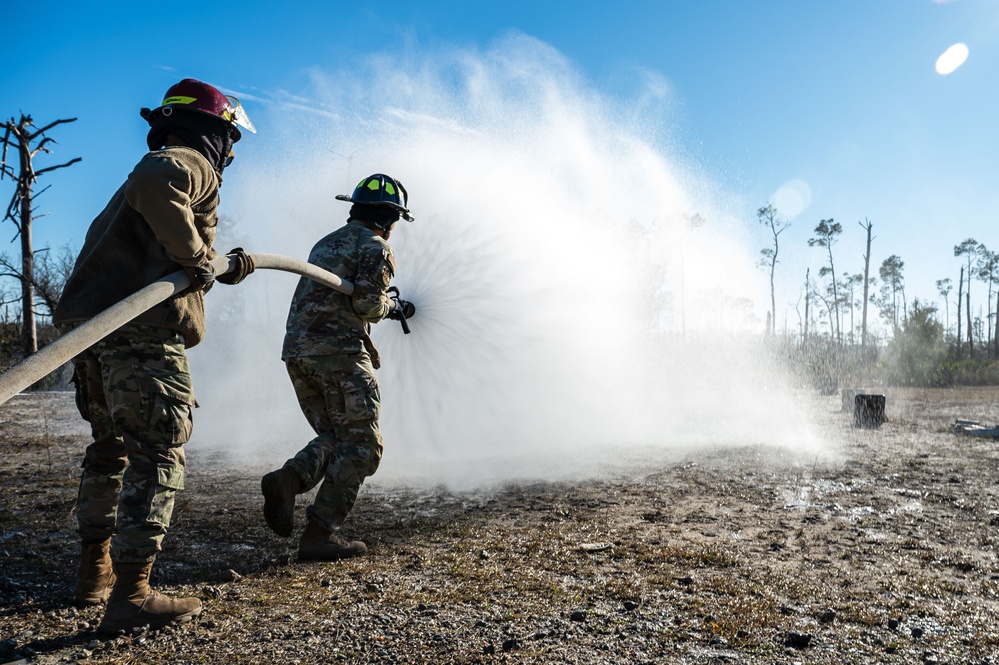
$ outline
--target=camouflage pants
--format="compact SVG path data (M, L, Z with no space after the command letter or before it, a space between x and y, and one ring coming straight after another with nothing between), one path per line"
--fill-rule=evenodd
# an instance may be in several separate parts
M312 506L307 509L308 518L330 530L336 530L342 525L354 504L363 481L377 470L382 454L383 446L378 424L380 408L380 394L370 357L366 351L354 355L344 356L336 355L291 357L284 359L302 410L317 436L284 465L297 473L302 483L302 492L309 491L322 481Z
M91 423L93 441L86 450L77 504L79 531L83 542L99 542L111 537L112 560L123 563L154 561L169 527L176 491L183 488L185 458L183 445L191 436L194 398L183 336L166 328L127 324L74 358L77 405L83 418Z

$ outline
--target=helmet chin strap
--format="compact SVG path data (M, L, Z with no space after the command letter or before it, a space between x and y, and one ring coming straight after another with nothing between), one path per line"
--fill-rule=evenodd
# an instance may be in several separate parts
M381 237L386 240L388 239L395 226L395 222L388 223L380 222L368 219L358 219L366 225L374 232Z

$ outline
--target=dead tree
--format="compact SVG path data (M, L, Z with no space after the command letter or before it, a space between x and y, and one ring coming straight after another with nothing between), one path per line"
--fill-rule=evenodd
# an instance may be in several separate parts
M779 235L789 227L791 223L780 218L776 207L769 203L757 210L758 222L766 227L770 232L772 247L763 248L760 252L761 258L759 265L768 271L770 280L770 290L771 308L766 333L772 336L775 332L776 318L775 293L775 269L778 262L779 246Z
M871 251L872 235L871 236L873 224L869 220L865 219L865 223L858 223L866 232L866 251L864 255L863 296L862 327L861 346L861 353L862 357L866 358L867 327L868 320L869 284L870 286L869 272Z
M810 300L812 291L810 281L810 268L806 269L805 292L805 309L802 338L803 346L807 345L809 330Z
M962 315L963 299L964 277L964 267L961 266L959 277L959 289L957 302L958 306L957 317L957 328L956 345L957 357L960 358L962 354Z
M56 257L47 249L36 250L32 274L32 285L35 295L35 303L43 310L35 313L51 317L61 296L62 291L72 271L76 257L68 245L62 248ZM20 262L4 253L0 255L0 277L14 278L20 280Z
M16 182L15 191L3 219L12 221L17 230L15 237L21 237L21 267L15 276L21 282L22 322L22 351L26 356L37 351L37 337L34 306L35 297L34 252L32 241L32 222L34 218L33 197L40 195L45 189L33 194L33 187L39 176L57 169L67 167L82 160L78 157L62 164L35 170L33 160L40 152L51 153L48 144L57 142L44 134L59 124L73 122L76 118L57 120L41 128L36 128L31 117L22 113L18 122L12 118L5 123L5 130L2 142L2 157L0 161L0 178L9 177ZM17 150L19 163L17 170L8 163L8 152L11 147Z
M838 285L834 265L832 247L837 242L837 238L842 232L842 226L831 218L827 220L821 220L815 229L815 236L807 241L809 247L819 246L826 249L829 262L829 266L820 268L819 277L830 275L830 289L832 296L832 308L829 313L831 318L831 334L837 345L842 343L840 324Z

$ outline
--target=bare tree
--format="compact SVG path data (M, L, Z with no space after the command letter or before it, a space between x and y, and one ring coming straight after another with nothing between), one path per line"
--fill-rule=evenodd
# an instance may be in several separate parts
M809 334L809 324L811 296L812 290L810 276L810 269L806 269L806 275L804 287L804 313L803 318L799 310L799 316L802 333L802 344L804 347L807 343Z
M850 325L849 340L851 345L856 344L855 312L858 306L863 306L862 302L856 298L856 288L863 284L864 278L863 274L854 274L844 273L843 278L843 283L848 290L848 293L844 299L844 303L848 305L849 309Z
M995 336L993 345L994 349L994 357L999 358L999 292L997 292L995 314L997 318L997 323L995 329Z
M905 305L904 282L903 274L904 262L896 254L885 259L879 269L879 273L881 281L881 297L877 303L888 322L892 324L894 333L897 334L901 328L899 324L899 310L903 311L903 322L904 320Z
M5 325L10 323L10 309L8 306L20 301L20 293L15 293L8 289L6 283L0 286L0 316L0 325Z
M831 218L827 220L821 220L815 229L815 236L807 241L810 247L818 246L827 249L829 265L820 268L819 277L829 275L831 283L830 288L832 297L831 301L832 309L830 313L832 320L832 332L837 342L841 343L839 312L839 299L837 282L833 259L832 247L837 242L837 238L842 232L841 224L834 222Z
M957 314L957 327L956 342L957 356L961 357L962 339L962 312L963 298L964 276L964 268L962 264L959 275L958 295L957 302L958 307Z
M835 334L836 330L833 315L835 305L832 301L832 293L831 289L827 287L827 295L824 295L816 289L812 294L823 305L824 309L818 311L820 323L823 317L828 318L829 326L829 336L831 340L835 340Z
M790 223L780 218L777 209L769 201L765 206L758 209L756 213L759 223L765 226L769 229L772 239L772 246L761 250L761 256L760 265L769 271L770 285L771 309L768 319L768 334L774 334L776 318L775 299L775 268L778 262L779 246L779 235L789 227Z
M970 294L973 275L972 262L978 252L979 242L970 237L954 247L954 257L967 256L967 271L962 270L962 275L967 274L967 289L965 293L965 307L966 313L969 357L973 357L973 340L972 317ZM960 349L960 331L958 337L959 337L958 344Z
M57 120L39 129L34 126L31 116L22 114L17 122L12 118L5 123L5 130L2 142L2 157L0 161L0 178L9 177L16 182L15 191L3 219L13 221L21 241L21 264L15 275L21 282L22 322L22 351L26 356L37 351L37 335L34 311L35 297L35 254L32 243L32 224L34 217L33 198L41 194L45 189L33 194L32 189L39 176L51 171L69 166L81 160L76 158L62 164L35 170L33 160L40 152L51 153L48 145L55 142L46 132L59 124L73 122L76 118ZM7 161L10 147L17 149L19 164L17 171Z
M862 357L866 349L867 338L868 308L868 304L870 300L870 295L869 291L870 287L870 264L873 224L865 218L865 222L859 225L866 230L866 251L864 255L863 294L862 328L861 343L861 349Z
M945 331L949 331L949 295L953 288L951 278L946 278L936 281L936 286L945 304L945 310L946 324ZM997 327L997 335L999 335L999 327Z
M55 257L48 249L36 250L32 276L32 285L35 295L35 316L51 317L74 266L75 254L68 245L63 247ZM19 263L6 254L0 254L0 277L12 277L20 280Z
M980 243L977 248L977 252L975 268L978 279L987 285L986 316L987 340L993 339L992 330L993 313L991 307L993 288L999 276L999 255L988 250L986 246ZM992 355L991 344L986 344L988 355Z

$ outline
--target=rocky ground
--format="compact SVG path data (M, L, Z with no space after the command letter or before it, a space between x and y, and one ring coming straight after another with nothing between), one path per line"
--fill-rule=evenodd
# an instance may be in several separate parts
M998 440L955 434L949 428L958 417L995 425L998 392L995 388L927 391L887 390L889 422L877 430L856 429L837 397L817 397L824 424L842 444L843 457L834 463L783 457L754 447L644 464L642 473L614 480L507 487L484 496L367 486L345 530L365 537L370 555L339 563L296 563L294 539L280 539L262 526L259 478L263 469L231 470L205 454L190 453L187 489L180 496L165 549L154 571L154 586L170 594L198 595L205 606L201 618L183 627L108 637L94 633L102 611L68 606L76 557L73 508L85 432L66 393L19 396L0 407L0 663L506 663L999 663L999 564L996 559Z

